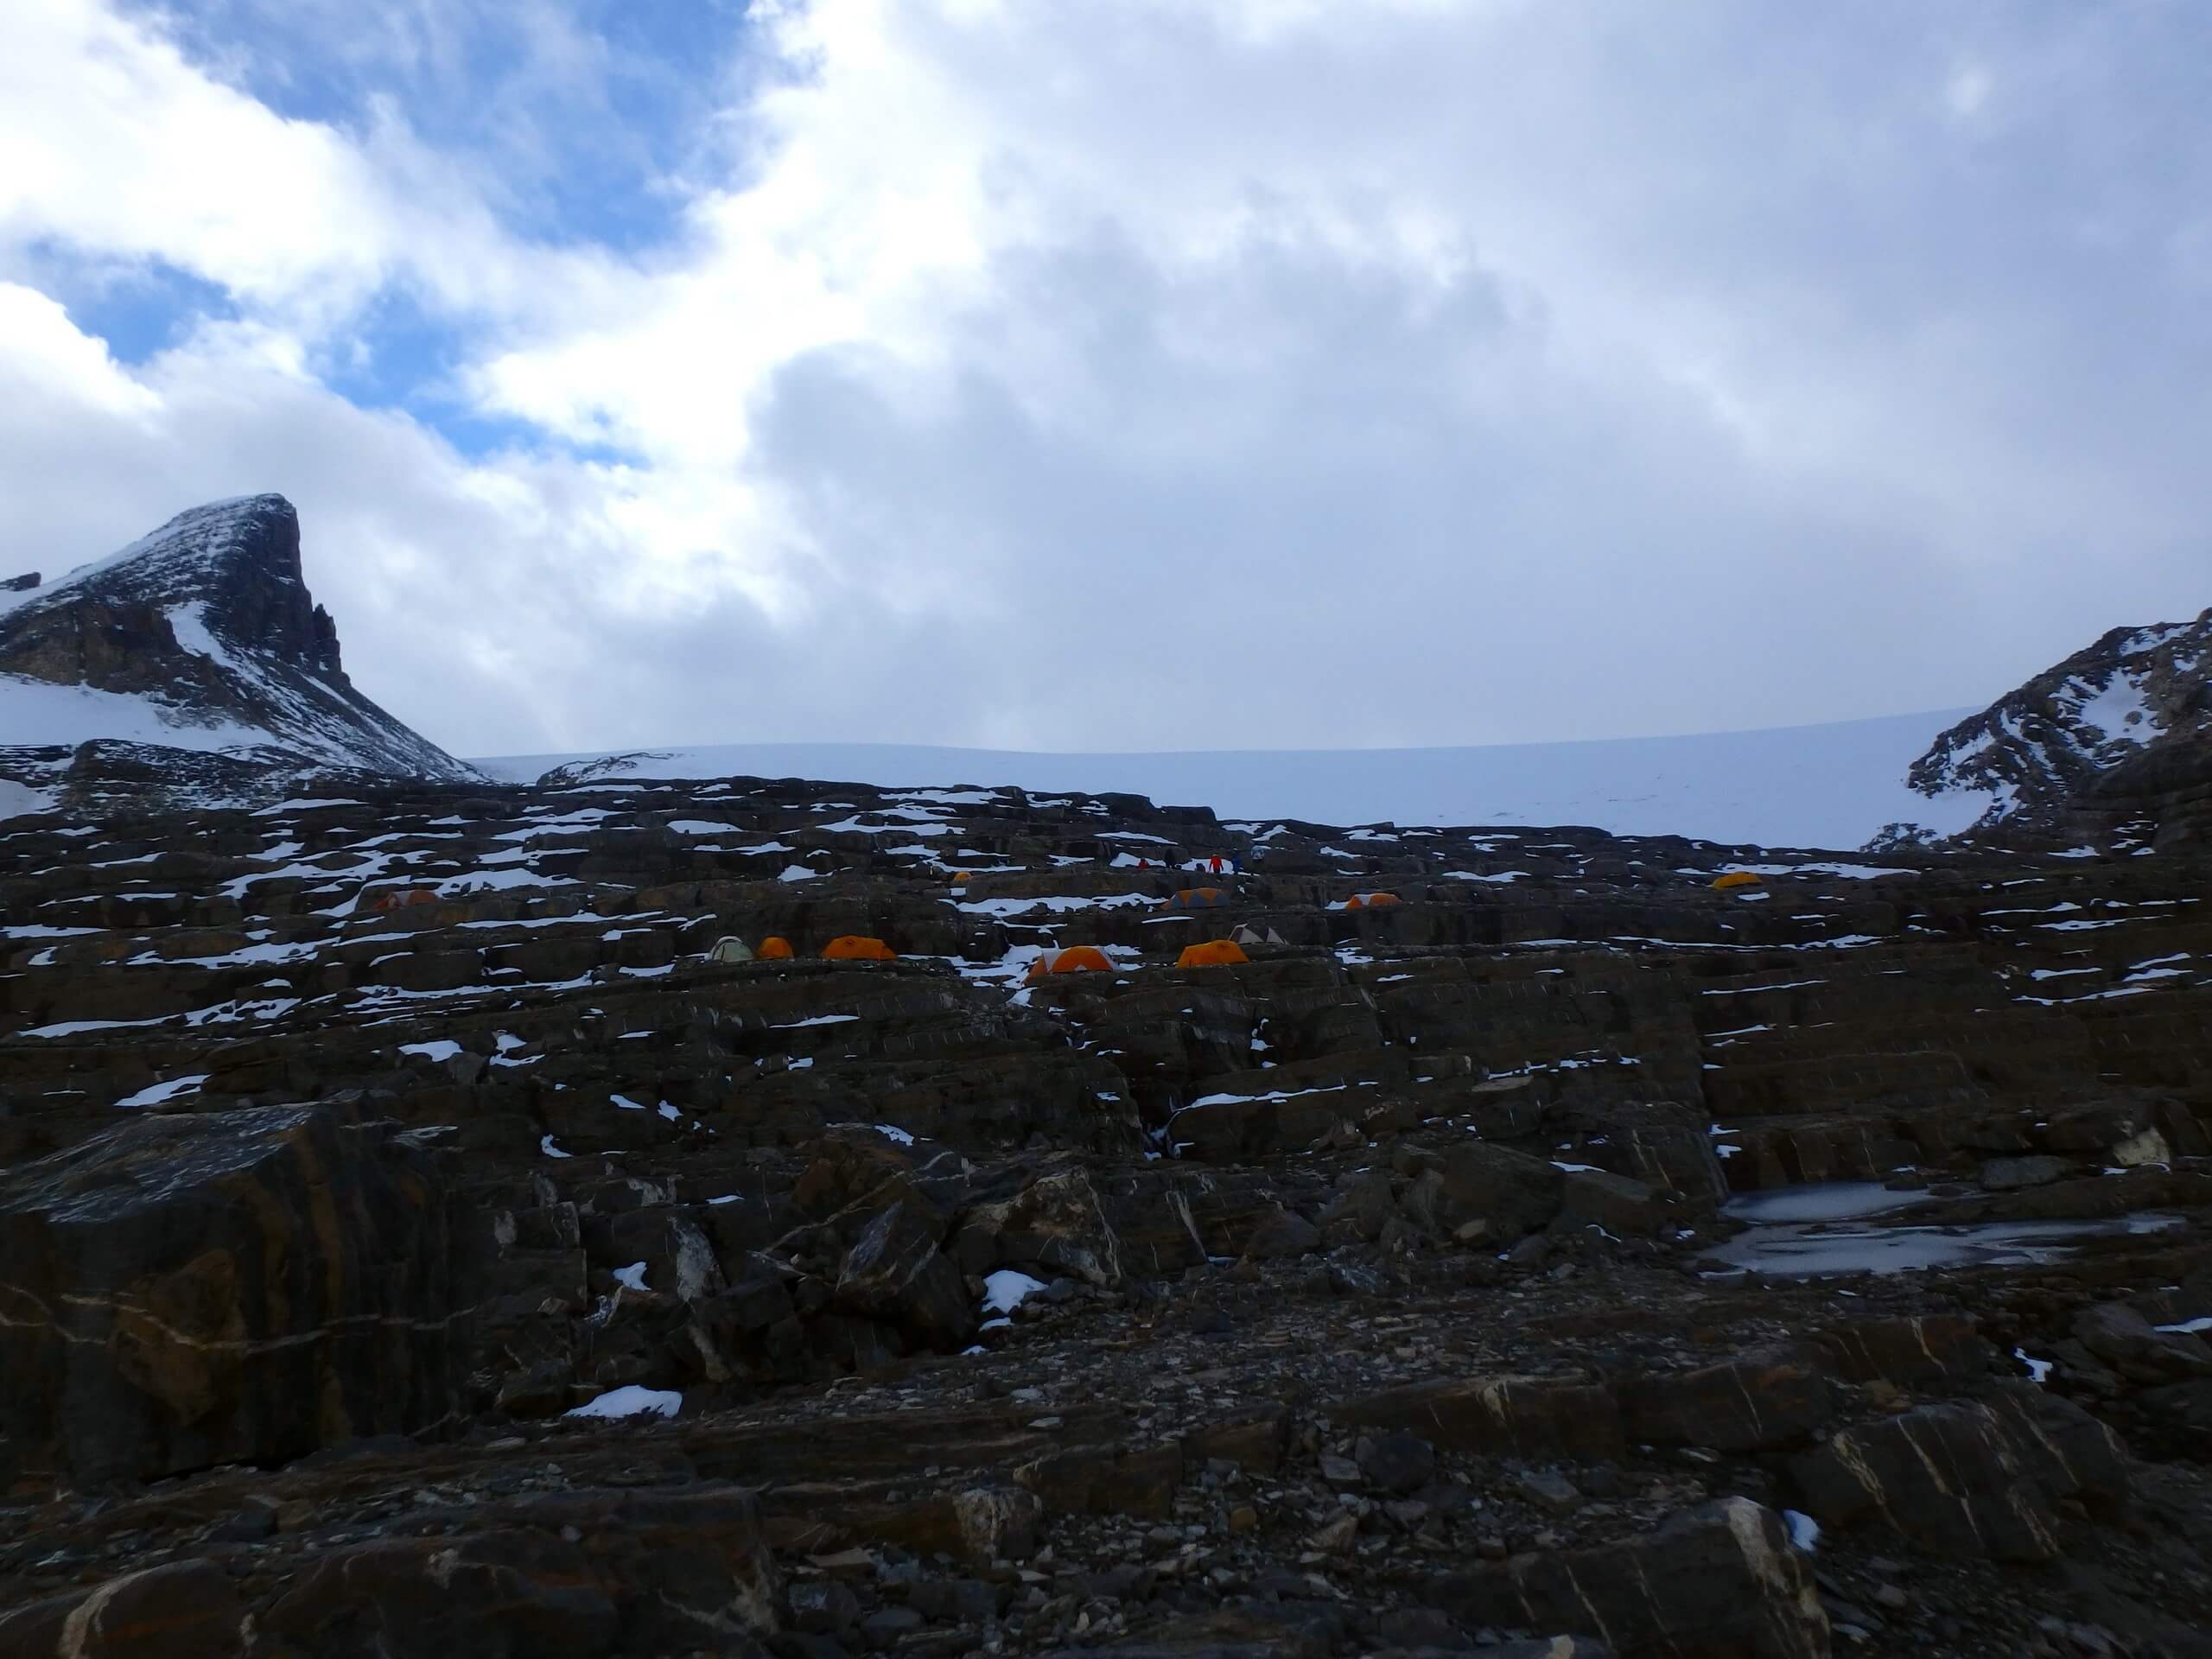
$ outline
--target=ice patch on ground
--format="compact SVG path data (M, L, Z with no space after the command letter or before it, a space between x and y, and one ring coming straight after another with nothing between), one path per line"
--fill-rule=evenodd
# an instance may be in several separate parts
M563 1414L565 1417L579 1419L612 1419L641 1415L675 1416L682 1407L682 1395L674 1390L653 1390L633 1383L615 1389Z
M211 1074L194 1074L152 1084L114 1103L115 1109L141 1109L163 1103L180 1096L197 1090Z
M1029 1296L1046 1288L1044 1282L1014 1269L1001 1269L986 1276L982 1310L988 1314L1008 1314Z

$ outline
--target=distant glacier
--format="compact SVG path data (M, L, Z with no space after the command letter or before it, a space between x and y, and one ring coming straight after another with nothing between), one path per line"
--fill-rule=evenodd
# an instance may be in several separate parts
M1955 709L1833 723L1683 736L1454 747L1064 753L865 743L742 743L646 749L607 778L797 777L888 786L1013 785L1031 792L1132 792L1166 804L1207 805L1231 822L1295 818L1331 824L1590 825L1618 835L1678 835L1736 845L1857 849L1892 821L1910 821L1946 835L1970 824L1986 803L1979 795L1931 799L1908 788L1905 772L1938 734L1973 711ZM550 769L626 753L607 750L476 759L473 764L498 780L531 783Z

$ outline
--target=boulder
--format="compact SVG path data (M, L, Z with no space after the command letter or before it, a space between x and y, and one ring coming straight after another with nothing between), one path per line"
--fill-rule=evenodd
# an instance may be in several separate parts
M1567 1171L1562 1189L1562 1216L1567 1222L1599 1226L1618 1237L1648 1237L1672 1221L1673 1209L1656 1189L1643 1180L1599 1170Z
M1984 1162L1977 1176L1978 1184L1987 1192L2008 1192L2048 1185L2060 1180L2074 1172L2075 1166L2069 1160L2047 1154L2024 1156L1992 1159Z
M1013 1477L1020 1486L1038 1495L1049 1512L1126 1516L1163 1520L1173 1513L1174 1496L1183 1475L1184 1452L1178 1441L1167 1440L1147 1446L1077 1447L1017 1466Z
M1301 1215L1277 1205L1259 1221L1245 1247L1244 1258L1252 1261L1286 1260L1305 1255L1319 1249L1322 1243L1320 1230Z
M1776 1450L1803 1443L1834 1414L1833 1389L1810 1350L1791 1345L1755 1351L1720 1364L1678 1372L1646 1375L1622 1391L1621 1402L1630 1439L1658 1445L1703 1446L1737 1452Z
M938 1248L937 1230L910 1200L901 1200L876 1216L846 1254L834 1292L840 1306L894 1325L928 1346L955 1350L972 1341L979 1322L959 1270Z
M1789 1470L1802 1508L1825 1527L1840 1529L1876 1518L1934 1554L2041 1562L2063 1554L2056 1503L2075 1496L2110 1507L2124 1500L2129 1484L2126 1453L2111 1431L2079 1408L2023 1384L2008 1388L1991 1402L1932 1405L1836 1433L1826 1445L1794 1459Z
M149 1479L226 1462L283 1463L333 1440L431 1427L455 1409L457 1384L448 1224L440 1160L387 1124L352 1122L348 1107L331 1103L133 1118L54 1156L0 1173L0 1480L30 1473Z
M452 1659L458 1655L524 1653L556 1659L591 1659L618 1653L694 1652L705 1643L730 1652L736 1639L777 1628L781 1589L752 1495L732 1486L708 1486L669 1494L584 1491L461 1512L459 1535L385 1538L325 1552L294 1579L262 1620L254 1659Z
M2121 1302L2106 1302L2089 1306L2076 1317L2071 1327L2073 1336L2092 1355L2130 1382L2153 1385L2212 1377L2212 1347L2200 1337L2187 1332L2159 1331L2140 1313Z
M1549 1161L1485 1142L1477 1141L1451 1147L1400 1195L1399 1205L1405 1213L1437 1235L1449 1237L1472 1221L1486 1222L1489 1238L1509 1242L1546 1227L1560 1211L1567 1176Z
M212 1560L196 1560L167 1564L126 1574L0 1616L0 1652L15 1659L242 1659L245 1652L245 1610L230 1575Z
M1592 1462L1624 1457L1627 1444L1615 1398L1605 1387L1564 1379L1526 1376L1497 1376L1421 1382L1336 1402L1326 1408L1332 1421L1344 1426L1407 1430L1452 1451L1478 1454Z
M1506 1562L1432 1580L1423 1597L1467 1624L1529 1628L1595 1627L1601 1639L1624 1658L1693 1653L1703 1659L1825 1659L1830 1649L1828 1624L1806 1560L1791 1547L1787 1529L1778 1514L1738 1496L1678 1514L1643 1538L1575 1551L1519 1555Z
M1860 1383L1881 1380L1904 1388L1961 1381L1988 1374L1997 1351L1980 1336L1972 1319L1954 1314L1852 1320L1829 1328L1817 1340L1835 1371L1847 1381Z

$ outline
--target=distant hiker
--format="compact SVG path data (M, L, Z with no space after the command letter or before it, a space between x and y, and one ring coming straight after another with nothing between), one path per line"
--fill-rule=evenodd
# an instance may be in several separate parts
M1224 863L1222 857L1217 854L1211 856L1208 861L1208 873L1217 875L1223 872Z

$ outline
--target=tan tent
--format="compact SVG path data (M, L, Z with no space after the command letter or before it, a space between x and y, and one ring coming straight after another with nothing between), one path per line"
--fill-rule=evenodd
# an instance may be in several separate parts
M707 960L713 963L749 963L754 959L754 953L741 939L733 936L725 936L716 940L707 954Z

